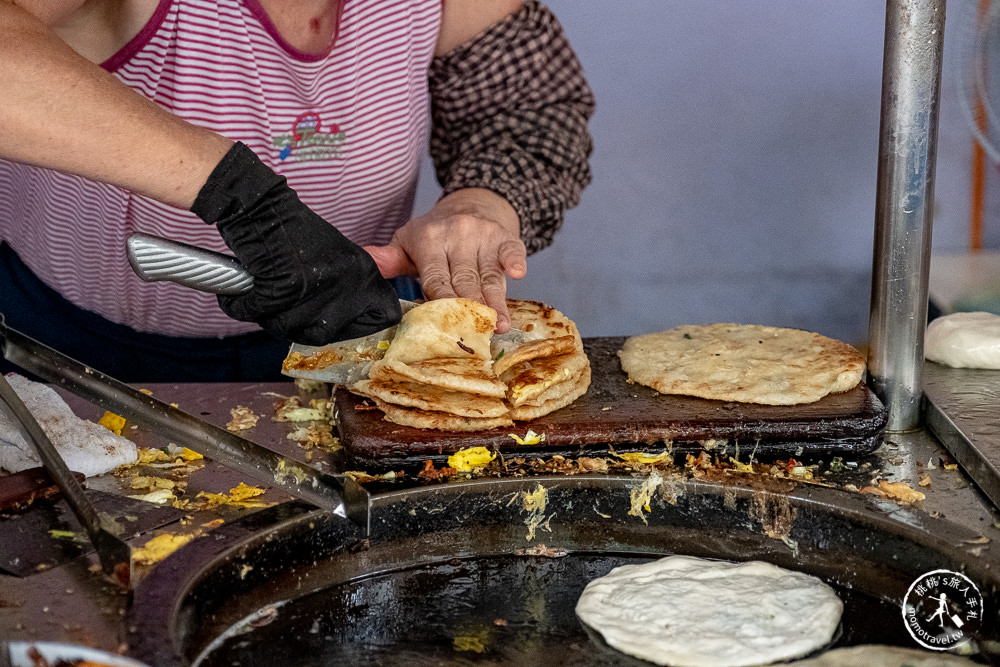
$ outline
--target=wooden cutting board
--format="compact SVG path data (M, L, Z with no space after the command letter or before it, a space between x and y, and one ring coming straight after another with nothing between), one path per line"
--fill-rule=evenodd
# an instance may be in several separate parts
M832 455L861 456L880 446L888 412L879 400L863 383L850 391L826 397L816 403L794 406L770 406L663 395L645 386L629 384L616 355L626 337L584 338L584 346L592 366L592 381L588 392L573 404L534 421L517 423L514 427L465 433L419 429L393 424L367 402L339 387L335 393L341 441L352 464L370 469L417 465L430 458L439 464L457 450L482 445L511 456L594 455L607 452L610 444L616 451L662 451L668 442L678 454L702 451L701 441L719 440L713 453L740 452L744 461L752 451L757 460L791 456L808 460ZM510 433L523 437L529 429L546 437L537 445L518 445Z

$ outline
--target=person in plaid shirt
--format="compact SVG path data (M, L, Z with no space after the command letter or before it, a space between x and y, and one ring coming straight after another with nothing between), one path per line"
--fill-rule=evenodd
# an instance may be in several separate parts
M396 323L401 312L388 278L415 276L426 298L466 296L497 309L499 333L509 328L505 280L525 275L527 255L548 245L590 178L588 122L595 104L580 65L554 15L535 0L225 0L24 0L0 6L0 210L0 310L8 324L121 379L210 381L263 378L277 374L288 340L314 345L362 335ZM179 240L231 251L256 278L251 293L209 302L175 285L141 285L125 274L123 239L131 232L161 230ZM411 216L416 170L413 154L430 118L429 144L443 195L429 211ZM339 123L328 118L349 108L356 114ZM404 99L414 111L397 108Z

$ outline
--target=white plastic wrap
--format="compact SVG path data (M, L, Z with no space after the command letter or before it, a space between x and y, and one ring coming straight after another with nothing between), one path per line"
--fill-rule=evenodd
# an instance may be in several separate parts
M136 461L138 452L134 443L93 422L76 416L67 404L50 386L32 381L20 375L10 373L7 378L12 387L41 426L63 458L70 470L89 476L105 473L121 465ZM0 468L12 473L42 465L33 445L23 437L16 421L0 405Z

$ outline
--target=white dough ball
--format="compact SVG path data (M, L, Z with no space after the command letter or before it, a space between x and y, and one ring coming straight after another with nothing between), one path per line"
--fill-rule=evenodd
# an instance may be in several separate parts
M959 312L931 320L925 335L925 359L955 368L1000 369L1000 315L986 312Z

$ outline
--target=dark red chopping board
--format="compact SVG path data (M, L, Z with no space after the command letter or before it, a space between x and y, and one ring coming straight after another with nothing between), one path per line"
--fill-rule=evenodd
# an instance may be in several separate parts
M383 413L341 387L335 392L341 442L352 464L374 468L418 465L428 458L442 463L449 454L467 447L485 446L511 456L594 455L607 452L609 444L617 451L661 451L669 441L677 453L702 451L701 440L726 440L711 451L716 454L740 452L744 461L752 453L759 460L788 456L806 459L834 455L858 456L870 453L880 445L888 413L877 397L862 383L850 391L828 396L812 404L792 406L770 406L663 395L647 387L628 383L616 355L626 337L584 338L584 346L591 363L592 379L588 392L569 406L530 422L517 422L514 427L472 432L426 430L397 425L383 419ZM518 445L510 433L523 437L529 429L546 437L538 445Z

